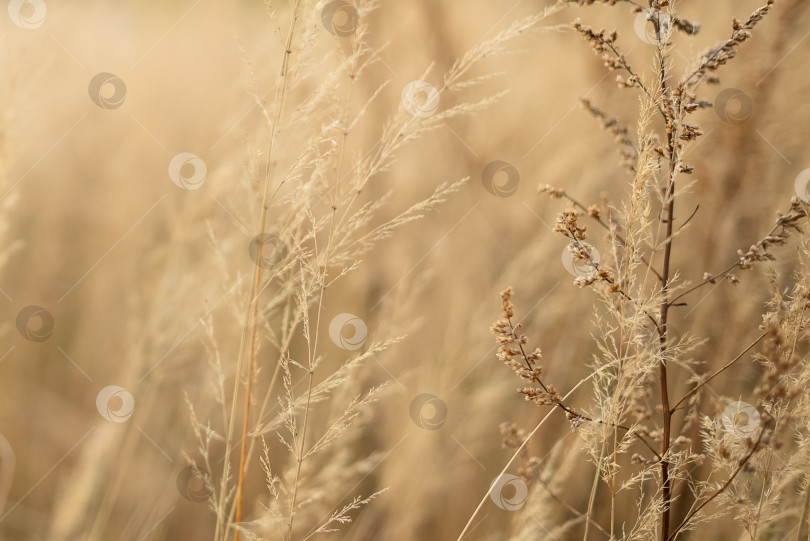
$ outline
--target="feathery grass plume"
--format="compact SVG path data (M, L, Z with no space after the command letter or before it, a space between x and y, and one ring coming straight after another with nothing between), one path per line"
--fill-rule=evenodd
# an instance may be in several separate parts
M335 531L384 491L384 487L337 501L339 489L366 475L373 464L343 451L340 442L350 440L363 413L383 392L381 387L358 388L364 363L402 339L375 336L381 321L368 321L372 343L344 361L327 350L323 334L324 298L337 282L357 268L373 247L434 209L462 187L465 180L439 184L431 194L387 220L379 221L380 210L392 206L393 198L363 201L363 193L382 173L392 167L404 145L439 128L450 118L477 113L500 95L460 103L428 115L416 115L402 105L385 124L376 143L357 152L351 135L384 86L377 88L358 109L354 104L358 77L380 58L364 41L375 2L357 2L358 24L347 38L350 52L341 47L332 62L319 60L318 77L314 77L311 65L324 45L310 32L321 15L319 4L297 1L291 6L290 23L281 52L282 75L276 83L275 98L267 107L260 101L268 120L268 149L248 161L249 190L260 196L245 212L259 217L251 253L256 264L242 299L244 306L234 311L244 332L233 373L233 391L229 398L221 388L225 371L214 334L208 349L217 384L214 391L217 403L225 402L222 421L194 416L199 455L214 479L213 502L217 520L215 539L298 539ZM484 59L507 52L507 43L533 28L547 13L529 17L475 46L450 67L437 91L440 95L468 92L489 77L468 74ZM267 494L259 497L249 481L259 435L262 439L259 466L264 470ZM212 441L222 442L224 452L219 469L210 463ZM314 84L316 91L302 95L298 88ZM238 467L232 469L233 452L239 452ZM212 233L215 246L226 245Z

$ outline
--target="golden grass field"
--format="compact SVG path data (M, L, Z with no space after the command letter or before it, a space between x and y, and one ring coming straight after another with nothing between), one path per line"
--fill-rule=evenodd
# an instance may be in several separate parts
M810 4L802 0L628 1L285 1L66 2L12 0L0 19L0 235L0 304L5 305L0 367L0 539L58 541L309 540L603 539L808 540L810 383L804 301L808 298L806 185L810 179L809 106ZM698 74L688 121L673 89L732 34L734 58ZM489 328L508 310L500 294L511 285L514 314L500 331L500 350ZM700 22L696 36L660 25L662 20ZM630 65L641 83L622 88L615 76L630 77ZM620 62L611 70L592 46ZM666 374L669 400L661 402L661 375ZM580 100L605 113L597 119Z

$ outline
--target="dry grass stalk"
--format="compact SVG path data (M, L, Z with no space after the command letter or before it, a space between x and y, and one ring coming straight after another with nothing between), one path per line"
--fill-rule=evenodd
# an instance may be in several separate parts
M573 280L579 287L595 286L607 309L605 314L596 313L600 354L594 367L594 414L575 411L542 376L539 348L526 354L527 338L513 322L512 288L502 293L504 318L492 326L499 349L498 356L524 381L537 386L517 388L520 394L539 405L563 410L597 467L583 526L585 540L595 528L612 538L645 539L653 536L670 541L729 510L738 509L753 540L773 515L776 488L799 473L789 467L773 472L774 452L780 447L779 438L801 423L807 414L788 405L807 398L796 385L808 368L795 353L800 337L806 336L807 270L802 265L796 274L796 284L787 300L782 299L776 277L772 277L773 310L764 315L763 333L737 356L711 374L695 377L693 386L671 398L680 388L671 382L673 367L688 367L687 353L700 345L692 338L671 339L670 309L684 305L690 293L722 278L736 285L736 272L776 259L769 248L786 245L792 233L803 234L800 224L807 219L807 205L796 199L766 235L724 269L690 286L673 266L672 250L688 219L676 227L675 202L691 185L675 189L695 168L686 162L687 147L703 135L703 129L689 117L712 103L697 97L702 82L717 82L719 68L732 60L776 2L769 0L744 22L732 21L732 37L708 51L678 79L672 63L673 31L695 36L701 27L676 15L677 2L661 0L644 9L655 40L653 77L648 79L621 51L617 31L595 30L577 20L572 26L602 59L606 68L617 72L620 87L639 89L638 137L634 143L622 122L583 99L584 106L614 138L623 165L633 174L628 202L618 208L613 204L606 220L597 205L585 206L559 188L543 185L540 190L556 198L567 198L573 205L559 216L555 230L567 238L573 266L586 270ZM706 452L696 450L686 432L699 420L700 393L709 382L729 371L759 344L766 344L766 352L754 354L767 367L760 385L752 390L757 398L757 427L750 435L733 442L721 436L715 423L703 419ZM629 532L616 523L615 497L634 487L639 490L639 506ZM588 227L579 221L585 214L609 232L611 262L600 261L593 245L586 242ZM747 506L737 492L743 472L764 475L760 499ZM600 482L610 492L610 525L604 527L592 520ZM525 451L525 442L532 436L510 425L508 435L519 445L509 464ZM705 479L691 473L710 456L716 463ZM673 519L673 502L691 498L692 505ZM623 474L622 455L641 470L634 475ZM799 531L807 518L808 496L801 496ZM526 457L529 468L526 478L535 479L538 457ZM645 479L657 479L656 489L649 493ZM661 220L657 225L651 211L657 205ZM676 424L675 414L687 411L684 421ZM713 480L719 471L728 473L721 482ZM658 452L647 442L647 438L661 446ZM595 1L568 2L587 6ZM721 501L720 510L711 506Z

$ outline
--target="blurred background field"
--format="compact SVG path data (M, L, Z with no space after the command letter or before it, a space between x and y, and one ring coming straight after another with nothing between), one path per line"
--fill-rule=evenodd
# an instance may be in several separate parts
M213 374L206 358L206 327L216 328L224 370L231 378L251 269L247 246L255 232L256 164L267 139L267 123L256 98L266 103L277 77L290 5L275 3L276 19L261 2L48 2L44 24L27 30L0 15L0 204L2 208L4 345L0 349L0 433L3 437L0 538L11 540L194 540L210 538L216 516L204 505L180 496L176 480L196 448L185 393L200 417L221 416L211 398ZM542 413L515 393L514 376L496 360L489 326L499 315L499 292L511 284L525 331L543 351L543 369L558 390L566 391L589 371L595 294L574 286L560 259L566 243L549 229L564 204L536 194L542 183L563 187L584 203L623 200L630 178L617 162L611 138L579 104L582 96L633 126L637 104L567 24L574 19L619 30L619 41L635 64L650 69L650 46L637 33L628 7L571 7L540 23L549 28L514 39L508 55L487 60L475 71L499 74L462 97L474 101L507 89L509 94L475 115L457 117L409 146L360 198L367 202L392 194L379 219L385 221L431 193L438 184L471 177L464 187L422 220L401 227L323 298L322 335L338 313L355 313L367 323L369 340L406 333L407 337L363 366L357 389L391 380L378 402L364 412L361 427L339 446L353 458L371 461L370 471L349 483L324 483L327 510L360 494L390 487L334 535L342 539L455 539L510 455L500 444L499 423L510 421L531 428ZM810 167L807 56L810 52L810 8L801 0L783 0L716 86L704 87L706 100L731 87L750 97L751 111L705 109L697 115L706 136L691 152L697 183L680 204L680 217L699 207L673 253L688 281L727 266L737 255L728 246L746 248L771 228L776 211L787 209L797 174ZM349 153L365 152L379 137L384 120L401 108L401 90L414 79L437 84L456 59L485 38L546 6L542 1L421 0L383 3L370 16L367 45L378 59L354 84L351 103L358 108L389 80L350 138ZM507 539L517 520L536 522L533 539L554 539L545 531L585 510L594 467L577 450L577 439L560 414L531 445L533 454L549 455L571 474L552 489L566 504L552 501L541 516L514 514L488 503L468 539ZM706 342L693 353L703 372L724 364L755 336L766 294L740 296L722 282L673 315L676 333L699 329ZM747 17L759 0L681 1L681 14L704 24L699 36L674 38L690 60L729 34L731 16ZM193 152L208 166L204 185L195 191L179 190L166 172L173 155ZM96 407L98 392L115 384L133 393L136 408L126 423L107 422ZM100 108L88 96L88 82L102 71L117 75L127 84L124 103L113 109ZM27 305L43 306L54 317L53 334L42 343L25 339L17 329L16 316ZM488 192L481 177L485 165L500 159L519 171L518 189L506 198ZM315 26L323 57L312 59L313 76L291 91L292 104L315 90L319 63L330 64L344 43ZM257 459L248 469L246 520L258 517L267 492ZM447 409L422 411L423 419L442 418L438 430L421 427L409 409L415 396L434 394ZM719 394L733 395L755 374L752 365L712 384ZM743 530L730 519L694 535L694 539L738 539ZM257 388L271 378L271 356L262 350ZM773 266L789 276L793 244ZM327 343L323 352L332 363L349 353ZM756 271L742 275L740 288L766 279ZM329 405L313 412L317 420L329 419ZM588 409L587 390L572 401ZM685 382L692 374L675 372L675 382ZM594 230L593 241L598 248L604 235Z

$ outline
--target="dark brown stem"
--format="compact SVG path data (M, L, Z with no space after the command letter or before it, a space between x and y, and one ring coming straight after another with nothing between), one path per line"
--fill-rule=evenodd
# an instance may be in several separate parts
M667 243L664 256L663 281L663 299L661 307L661 331L660 338L662 358L660 368L660 386L663 421L663 438L661 455L665 456L668 451L671 432L671 420L672 414L668 398L667 365L665 356L666 352L667 326L668 311L669 305L667 301L667 287L671 250L671 237ZM669 477L669 462L664 458L661 462L662 486L662 495L664 502L664 509L661 519L662 539L666 540L668 536L670 512L669 503L671 496L671 483ZM668 205L668 221L667 228L669 236L671 233L673 211L674 207L673 202L670 198ZM671 180L670 185L674 184Z
M668 298L668 283L670 271L674 214L675 178L675 158L676 146L675 135L671 127L671 120L665 114L670 165L665 197L667 220L663 267L661 275L662 293L659 322L661 327L659 335L661 359L660 372L660 389L663 421L661 473L663 508L661 519L661 541L665 541L669 538L670 506L672 485L669 473L670 464L666 457L670 444L672 414L668 396L668 379L666 355L667 339L668 310L670 305ZM654 23L658 44L661 88L662 96L666 97L667 90L665 61L661 46L662 37L660 19L656 16Z

